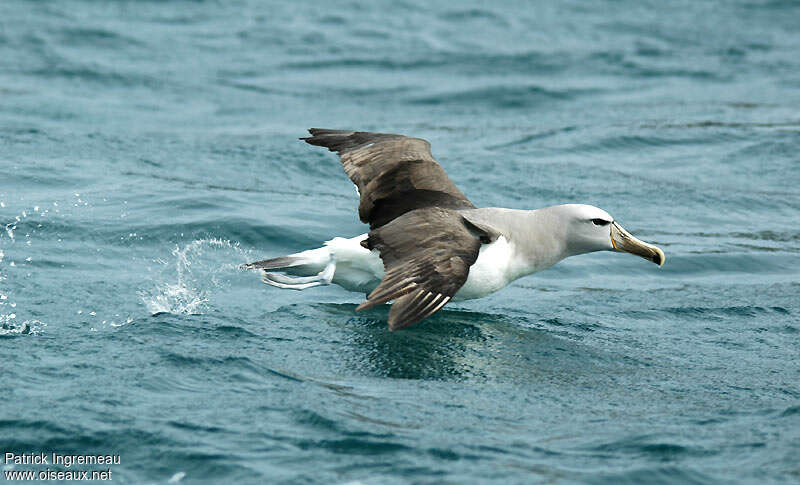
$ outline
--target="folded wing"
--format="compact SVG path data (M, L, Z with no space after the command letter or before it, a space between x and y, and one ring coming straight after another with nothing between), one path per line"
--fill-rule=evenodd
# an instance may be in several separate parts
M411 210L379 228L370 231L368 238L362 244L369 249L377 249L385 265L385 274L381 283L357 309L361 310L395 300L390 312L388 323L390 331L412 325L440 310L458 291L467 279L470 267L477 259L482 242L486 242L493 236L467 221L457 211L436 207Z

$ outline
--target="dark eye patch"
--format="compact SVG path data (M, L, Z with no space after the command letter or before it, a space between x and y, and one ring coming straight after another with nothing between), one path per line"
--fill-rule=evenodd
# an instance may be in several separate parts
M592 223L597 226L605 226L609 224L611 222L603 219L597 218L591 220Z

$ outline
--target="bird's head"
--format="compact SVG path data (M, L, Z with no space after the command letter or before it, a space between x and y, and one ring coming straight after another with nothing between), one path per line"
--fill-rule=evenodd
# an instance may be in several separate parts
M660 267L665 263L665 255L661 249L638 239L621 227L606 211L590 205L576 204L566 204L568 205L557 206L560 218L565 225L567 246L567 251L572 255L604 250L627 252L644 258L656 264Z

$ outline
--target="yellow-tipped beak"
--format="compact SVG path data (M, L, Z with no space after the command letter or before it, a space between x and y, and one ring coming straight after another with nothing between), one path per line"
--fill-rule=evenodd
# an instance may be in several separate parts
M615 250L627 252L642 257L655 263L660 267L665 263L665 255L661 249L653 245L644 242L636 238L629 233L618 224L612 221L610 232L611 242Z

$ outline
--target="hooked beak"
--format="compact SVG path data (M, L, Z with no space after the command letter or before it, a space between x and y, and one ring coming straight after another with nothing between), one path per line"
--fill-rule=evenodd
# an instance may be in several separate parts
M653 245L644 242L634 237L624 229L616 222L612 222L610 231L611 243L615 250L620 251L624 251L642 257L655 263L660 267L665 263L665 255L661 249Z

